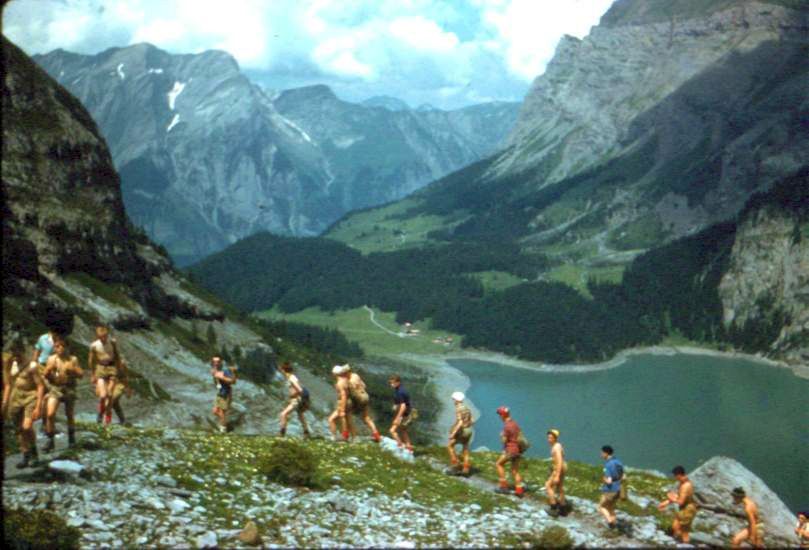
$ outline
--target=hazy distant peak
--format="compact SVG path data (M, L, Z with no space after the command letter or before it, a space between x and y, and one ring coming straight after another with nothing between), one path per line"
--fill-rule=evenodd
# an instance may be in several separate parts
M332 101L338 99L330 87L322 84L317 84L298 88L294 88L282 91L278 99L287 101L291 100L312 101Z
M379 107L384 108L390 111L405 111L410 109L409 105L402 100L391 96L380 95L378 96L374 96L363 101L360 104L371 107Z

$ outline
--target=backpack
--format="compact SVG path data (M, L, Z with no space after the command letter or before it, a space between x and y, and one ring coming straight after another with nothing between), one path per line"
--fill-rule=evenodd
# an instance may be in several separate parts
M619 492L619 500L628 500L628 487L625 476L624 468L622 463L616 459L616 470L618 474L617 480L621 482Z
M525 453L526 450L530 448L530 443L521 430L517 441L520 453Z

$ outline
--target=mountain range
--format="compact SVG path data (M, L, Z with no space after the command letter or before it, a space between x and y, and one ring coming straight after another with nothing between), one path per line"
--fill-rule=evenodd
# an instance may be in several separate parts
M263 230L292 235L316 235L347 211L396 200L443 175L491 153L506 136L517 116L518 103L484 104L454 111L412 110L388 98L355 105L338 99L328 87L320 85L272 93L250 81L227 52L211 51L190 55L172 55L146 43L122 48L113 48L96 55L81 55L59 50L33 58L86 106L106 139L121 177L126 209L133 222L164 247L180 265L218 250L240 238Z
M806 204L808 134L802 130L809 118L808 5L787 0L684 2L618 0L584 39L563 38L545 72L535 80L504 150L461 169L395 203L346 215L323 235L368 255L369 267L346 261L336 275L329 270L348 254L334 255L322 276L304 288L288 287L274 273L251 283L252 293L220 267L248 260L234 249L192 268L198 280L253 310L279 305L284 312L311 306L353 308L358 300L398 313L401 321L428 318L441 328L466 335L465 344L552 362L599 360L627 347L658 342L666 335L683 334L699 342L715 341L800 362L809 356L807 285ZM492 290L474 281L489 279L493 271L512 281L511 288ZM470 249L481 259L486 248L500 252L488 266L462 260ZM363 282L363 293L345 294L346 279ZM377 291L374 280L388 273L387 288ZM766 238L784 245L766 251ZM408 298L393 289L419 289ZM440 290L427 291L427 280ZM270 265L253 272L270 273ZM536 340L547 330L552 337ZM277 304L264 300L276 295Z

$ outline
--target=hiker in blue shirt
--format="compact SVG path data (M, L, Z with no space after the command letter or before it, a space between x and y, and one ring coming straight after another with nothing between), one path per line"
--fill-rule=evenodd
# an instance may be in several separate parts
M396 441L399 447L404 447L408 452L413 453L413 448L408 431L408 427L413 418L410 396L402 386L400 376L394 375L389 378L389 384L394 391L393 398L394 403L393 407L394 417L390 430L391 434Z
M613 456L614 452L612 446L606 445L601 448L601 455L605 462L603 472L601 491L602 494L598 506L598 511L603 515L607 522L610 529L614 529L617 524L617 519L615 513L615 508L620 496L624 469L622 464L618 459Z

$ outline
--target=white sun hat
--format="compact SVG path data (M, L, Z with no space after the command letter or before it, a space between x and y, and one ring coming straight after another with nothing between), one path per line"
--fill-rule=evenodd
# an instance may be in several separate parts
M455 391L451 396L451 398L455 401L460 402L464 401L465 397L465 396L462 392L458 391Z

